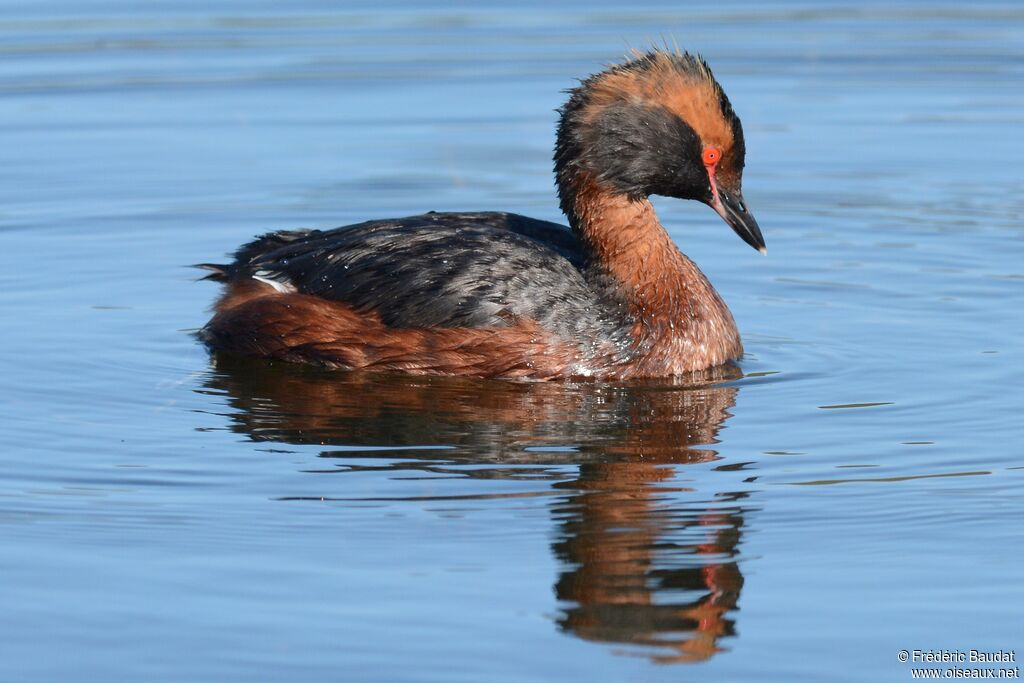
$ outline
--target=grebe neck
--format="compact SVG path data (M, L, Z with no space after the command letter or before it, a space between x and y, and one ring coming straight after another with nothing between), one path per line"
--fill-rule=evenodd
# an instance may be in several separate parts
M742 355L742 347L732 315L711 284L693 262L681 253L659 221L653 206L646 197L633 199L624 194L610 191L592 178L576 185L569 214L570 224L583 245L587 260L587 279L615 289L614 296L625 304L632 322L633 350L638 374L687 372L696 368L719 364Z

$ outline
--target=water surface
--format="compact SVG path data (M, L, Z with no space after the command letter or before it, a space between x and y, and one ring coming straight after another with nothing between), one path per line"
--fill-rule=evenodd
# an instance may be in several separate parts
M1016 3L647 3L636 9L596 1L582 9L541 3L287 3L53 2L9 5L0 20L0 304L6 327L0 350L2 429L0 671L4 680L269 680L450 681L909 680L899 649L1021 649L1022 388L1024 361L1023 11ZM527 384L344 374L208 354L193 337L217 291L185 266L215 259L258 232L441 210L505 209L560 221L549 168L555 112L567 87L635 47L665 38L705 54L744 121L748 151L744 189L769 242L767 258L744 246L706 207L666 199L655 202L674 239L707 273L735 313L749 351L740 368L694 382Z

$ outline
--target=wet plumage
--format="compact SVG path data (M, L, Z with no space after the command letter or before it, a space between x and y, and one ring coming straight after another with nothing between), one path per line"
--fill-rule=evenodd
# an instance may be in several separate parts
M371 221L327 231L297 231L269 234L241 248L229 270L214 279L256 278L281 289L349 304L359 312L376 312L384 324L396 328L419 327L474 328L505 327L519 319L529 319L567 339L614 335L624 319L610 292L603 292L583 274L585 258L579 242L566 226L501 212L457 213L429 213L405 218Z
M678 251L658 222L647 196L654 193L696 199L712 205L747 242L762 248L761 236L738 194L744 151L740 122L704 63L691 55L654 52L585 80L563 109L555 155L557 184L570 227L508 213L431 213L399 219L371 221L327 231L288 231L268 234L238 249L232 264L203 266L228 286L202 336L212 348L347 368L543 379L580 375L619 378L676 374L720 364L743 353L730 313L700 271ZM709 147L718 156L708 165Z

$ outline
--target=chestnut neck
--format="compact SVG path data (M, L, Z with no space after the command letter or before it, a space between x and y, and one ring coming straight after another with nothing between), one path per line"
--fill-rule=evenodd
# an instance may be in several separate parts
M660 222L650 201L645 197L634 199L609 189L591 177L585 177L574 185L571 200L570 224L583 245L587 260L588 276L613 281L619 299L625 301L633 322L631 335L634 340L634 349L653 372L680 372L725 362L743 353L732 316L712 285L694 263L680 252Z
M573 197L570 223L582 243L588 258L588 266L598 268L605 275L610 276L628 291L641 295L656 284L682 284L675 281L685 258L674 245L658 219L652 204L646 197L634 200L623 194L608 190L595 181L589 178L577 184ZM642 296L635 304L643 308Z

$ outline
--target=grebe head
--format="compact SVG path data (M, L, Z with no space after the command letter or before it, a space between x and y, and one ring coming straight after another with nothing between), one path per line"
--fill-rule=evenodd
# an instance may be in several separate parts
M555 151L555 168L562 208L574 223L576 219L575 197L585 182L597 183L603 191L626 196L637 202L652 194L700 201L712 207L746 243L764 253L765 243L756 221L747 208L740 191L745 151L741 122L704 60L688 53L652 51L592 76L570 91L570 100L562 107Z

